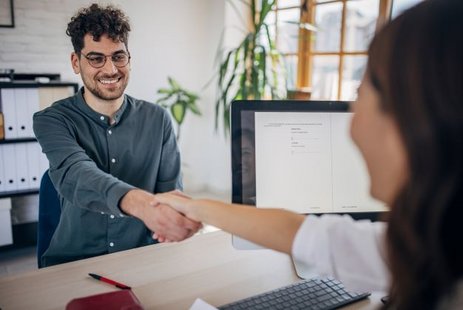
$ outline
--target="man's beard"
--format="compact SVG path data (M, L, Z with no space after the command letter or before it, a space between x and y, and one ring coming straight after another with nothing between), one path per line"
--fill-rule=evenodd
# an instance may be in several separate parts
M85 79L82 80L87 89L97 98L104 100L110 101L118 99L123 95L126 88L128 84L128 80L125 75L118 75L110 76L105 76L94 79L92 84ZM99 87L100 83L98 79L110 79L119 78L122 80L117 83L122 82L121 85L111 90L102 88Z

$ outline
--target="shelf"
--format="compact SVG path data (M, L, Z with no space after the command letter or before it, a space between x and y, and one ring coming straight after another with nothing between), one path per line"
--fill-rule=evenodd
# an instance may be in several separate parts
M34 135L33 128L33 115L38 111L45 109L53 103L73 95L78 92L78 83L60 81L59 74L15 74L12 81L0 81L0 100L2 106L4 133L9 133L8 138L0 140L0 177L2 184L0 194L0 198L24 197L26 199L16 199L17 204L35 204L35 197L28 195L38 195L41 177L48 168L49 164ZM27 244L36 244L37 222L12 224L13 240L6 240L14 243L0 248L1 249L12 248ZM23 188L27 185L28 189L13 190L15 184ZM41 82L33 80L40 77ZM2 182L15 182L10 184ZM29 183L23 183L26 179Z
M39 193L39 189L37 188L35 189L30 189L20 190L10 191L0 192L0 198L4 198L21 196L34 194L38 194Z
M48 78L52 81L60 81L60 74L54 73L14 73L14 71L10 73L0 73L0 77L7 78L12 78L14 82L28 80L34 80L35 78L42 77Z
M52 81L45 83L39 83L35 81L15 81L11 82L0 82L0 88L31 88L52 87L59 87L72 86L74 90L76 94L78 90L78 84L73 82L68 82Z
M25 142L37 142L36 138L34 137L30 137L28 138L24 138L10 139L6 139L0 140L0 144L18 143Z

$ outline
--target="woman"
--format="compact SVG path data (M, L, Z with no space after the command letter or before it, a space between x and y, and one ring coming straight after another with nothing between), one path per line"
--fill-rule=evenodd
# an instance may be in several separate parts
M400 309L436 309L463 308L463 226L463 144L463 0L428 0L407 11L382 29L375 37L370 45L368 66L354 108L355 115L351 127L351 135L366 161L371 180L371 195L389 205L390 211L387 228L380 223L355 222L346 217L332 215L304 217L287 211L258 209L206 200L192 200L170 194L157 195L158 202L170 205L192 219L208 223L268 247L290 254L315 266L324 273L332 273L341 280L355 284L359 287L374 289L387 285L391 296L389 307ZM333 245L350 242L351 253L340 253ZM355 274L370 275L375 283L369 283L363 278L355 278ZM350 274L339 272L351 267L357 270ZM350 262L352 255L361 262ZM326 253L318 257L313 253ZM361 237L350 238L353 234Z

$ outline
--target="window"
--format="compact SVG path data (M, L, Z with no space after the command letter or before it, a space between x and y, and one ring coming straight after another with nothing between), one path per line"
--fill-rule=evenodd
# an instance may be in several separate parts
M275 0L275 5L273 10L268 15L266 21L269 26L270 35L273 37L277 48L281 53L283 57L283 61L287 75L287 89L295 89L297 85L298 55L299 41L299 21L301 13L301 0Z
M380 0L337 0L333 1L321 0L304 0L301 22L315 25L316 31L301 29L300 61L299 85L311 88L311 99L328 99L355 100L356 92L364 72L367 59L367 48L375 32L380 10Z
M283 57L288 78L287 83L287 89L310 89L312 99L331 100L355 100L356 92L366 67L368 46L378 26L388 20L390 16L394 17L422 0L277 0L273 10L268 16L271 34L275 39L277 46Z

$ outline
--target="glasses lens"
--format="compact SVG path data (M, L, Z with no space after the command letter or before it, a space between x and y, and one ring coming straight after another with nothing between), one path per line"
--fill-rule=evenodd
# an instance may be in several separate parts
M87 57L87 58L90 64L95 67L101 67L104 65L106 57L102 55L91 55Z
M127 54L123 53L119 53L114 55L111 57L113 64L118 67L122 67L128 64L129 58L129 57Z

